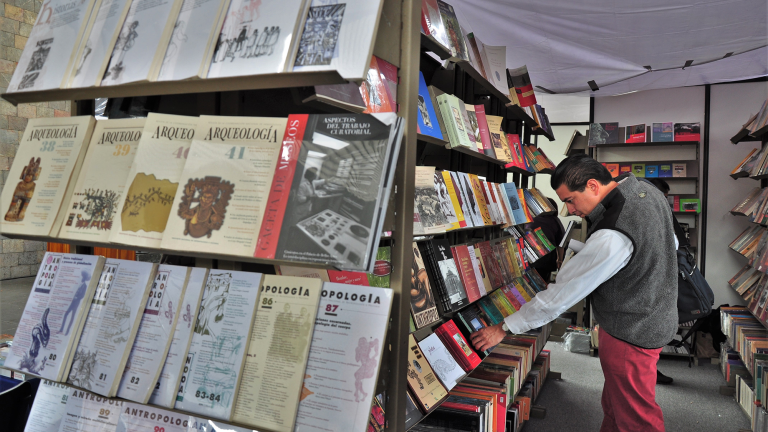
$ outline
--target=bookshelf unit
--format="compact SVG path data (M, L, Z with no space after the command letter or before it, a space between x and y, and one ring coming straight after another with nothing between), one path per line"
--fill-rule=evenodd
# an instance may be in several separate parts
M504 117L503 127L506 132L520 134L522 142L536 144L539 134L553 141L553 136L543 131L525 111L513 104L467 62L449 62L444 66L424 53L431 52L446 59L446 49L421 32L421 2L414 0L384 0L375 36L373 54L398 67L397 114L404 119L404 133L387 214L383 230L390 233L381 237L381 244L392 246L390 285L394 295L390 319L376 392L385 394L385 415L389 430L401 430L405 422L407 381L407 364L410 306L410 272L412 261L414 187L416 165L433 165L443 169L477 174L495 182L513 181L521 188L528 187L528 179L536 174L517 168L505 168L503 163L479 153L457 148L446 148L447 142L417 134L417 101L420 65L429 83L472 104L485 104L487 112ZM291 90L300 87L363 81L364 77L344 79L335 71L325 72L292 72L265 75L169 82L158 82L87 88L25 92L2 95L4 99L14 104L64 100L77 101L77 115L94 115L94 98L110 98L125 103L138 102L149 112L183 115L262 116L344 112L343 108L302 104L295 101ZM266 260L200 252L173 252L177 255L193 257L197 267L272 272L271 266L288 264L310 267L314 265L280 260ZM95 247L162 253L167 251L114 244L64 240L46 237L6 235L11 238L72 244L74 253L92 254ZM499 225L457 230L437 235L446 236L453 245L476 238L489 239L501 237L504 232Z

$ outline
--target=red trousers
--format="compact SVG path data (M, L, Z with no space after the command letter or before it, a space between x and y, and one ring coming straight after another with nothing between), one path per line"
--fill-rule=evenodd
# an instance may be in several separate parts
M657 363L661 349L644 349L614 338L601 328L599 334L599 356L605 380L602 396L602 405L604 416L600 432L661 432L665 430L662 411L655 399Z

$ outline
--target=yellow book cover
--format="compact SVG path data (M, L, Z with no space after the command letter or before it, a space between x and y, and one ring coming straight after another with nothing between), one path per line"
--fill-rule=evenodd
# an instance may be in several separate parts
M483 187L480 181L477 176L473 174L468 174L469 177L472 184L472 188L475 196L475 199L480 209L480 212L485 226L486 225L494 225L490 215L488 208L486 204L485 196L483 192Z
M0 197L0 205L5 216L0 222L0 229L3 233L39 236L54 236L58 234L67 211L64 207L69 201L82 166L96 120L90 116L43 118L29 120L15 156L14 162L8 174L7 181Z
M515 277L522 277L523 273L520 264L519 260L517 259L518 253L516 245L512 242L511 238L507 238L504 242L506 251L509 256L511 264L511 267L515 273Z
M490 115L486 115L489 133L491 137L491 142L497 159L506 162L511 162L511 154L507 157L508 147L506 140L505 134L502 130L502 126L503 117ZM505 147L507 150L505 153Z
M531 297L525 289L524 289L519 280L514 280L516 281L513 281L515 288L522 296L528 303L531 299Z
M515 311L509 301L501 290L496 290L490 294L490 298L502 314L506 317L512 315Z
M105 120L97 121L88 150L73 193L69 201L65 203L65 220L57 237L64 239L81 240L105 243L109 241L112 225L125 191L127 177L136 154L145 122L144 118Z
M442 175L444 180L447 191L454 209L455 214L457 218L459 227L463 228L467 226L467 223L464 216L461 206L459 202L456 194L456 190L452 181L451 176L449 171L442 171Z
M180 116L150 113L147 118L137 153L125 182L127 189L115 217L109 242L159 249L177 190L180 178L185 164L198 120L197 117Z

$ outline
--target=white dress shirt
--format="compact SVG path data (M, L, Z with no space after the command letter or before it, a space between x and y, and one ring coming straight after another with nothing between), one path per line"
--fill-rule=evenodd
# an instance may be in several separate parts
M531 329L540 327L552 321L588 295L604 282L612 277L620 270L628 264L633 252L633 244L627 236L615 230L603 229L596 232L587 240L583 249L562 266L557 275L557 282L549 284L546 290L539 293L515 313L505 318L505 322L513 334L521 334ZM675 248L679 246L675 237Z

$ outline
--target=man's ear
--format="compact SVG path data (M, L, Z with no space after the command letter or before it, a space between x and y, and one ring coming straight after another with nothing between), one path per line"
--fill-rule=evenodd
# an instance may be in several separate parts
M599 195L600 187L601 186L597 180L595 179L589 179L587 183L587 188L592 194L596 196Z

